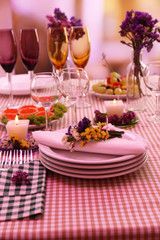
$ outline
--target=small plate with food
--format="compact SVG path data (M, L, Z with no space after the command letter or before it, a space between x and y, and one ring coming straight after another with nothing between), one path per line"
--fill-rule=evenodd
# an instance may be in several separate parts
M5 109L1 114L0 119L0 124L5 126L9 120L14 120L16 115L18 115L18 118L21 119L28 119L30 120L29 125L29 129L35 129L45 127L45 112L44 107L40 107L35 105L25 105L25 106L9 108ZM52 105L48 114L48 119L49 123L52 123L63 117L64 113L67 112L67 107L63 104L59 102L53 105Z
M121 75L115 72L111 72L109 78L108 76L106 80L93 80L93 85L92 83L90 93L98 97L106 99L126 99L127 91L126 76L119 76Z

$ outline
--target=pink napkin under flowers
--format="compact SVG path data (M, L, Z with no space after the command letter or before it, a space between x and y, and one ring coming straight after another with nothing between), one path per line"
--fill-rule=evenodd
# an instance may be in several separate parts
M147 145L143 138L138 135L131 132L127 130L123 130L126 132L122 135L122 138L116 138L108 139L105 141L95 142L91 142L87 143L84 147L80 147L80 142L76 142L76 144L74 148L74 151L79 151L104 154L119 155L128 155L133 154L138 155L147 151ZM52 131L36 131L32 133L34 138L35 139L37 143L41 144L57 149L61 149L70 151L66 149L66 147L62 142L62 138L67 131L67 129L60 129L62 130Z

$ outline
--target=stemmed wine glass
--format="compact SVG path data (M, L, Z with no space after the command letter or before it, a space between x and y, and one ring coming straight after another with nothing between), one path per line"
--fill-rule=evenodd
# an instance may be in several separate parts
M12 77L12 72L16 63L17 57L17 47L15 35L13 29L1 29L0 32L0 64L7 74L8 78L9 89L9 100L8 107L12 106L13 104L13 99L12 84L11 75Z
M146 120L157 123L160 123L160 61L155 61L147 64L147 69L146 73L147 73L145 77L144 76L144 81L148 89L150 89L156 97L156 109L154 115L150 118Z
M84 92L88 90L85 89L89 89L89 80L87 74L85 70L81 68L78 69L74 68L63 68L59 73L59 82L58 86L59 90L63 97L68 98L72 105L73 111L73 120L71 124L74 125L78 124L77 123L76 106L76 104L80 97L82 97Z
M39 56L39 39L38 32L36 28L32 28L34 29L20 29L19 36L20 50L20 54L22 61L24 65L28 71L30 78L30 80L32 80L35 67L37 65Z
M47 32L48 50L48 54L51 61L55 68L57 75L59 72L59 70L61 70L65 63L68 55L68 44L67 29L64 27L49 27Z
M71 27L70 32L69 41L70 39L70 53L73 61L77 68L85 68L86 64L87 65L90 55L90 37L88 27L78 26L73 26L75 27ZM84 92L82 97L81 97L76 105L80 108L83 107L90 107L90 104L86 102L82 101L84 100L81 98L86 96L88 92Z
M46 122L46 126L45 130L49 130L48 123L48 113L52 104L56 103L56 101L60 98L60 94L58 88L58 78L57 74L49 72L41 72L43 73L38 73L34 74L33 81L32 79L31 86L31 96L34 101L39 104L45 108Z

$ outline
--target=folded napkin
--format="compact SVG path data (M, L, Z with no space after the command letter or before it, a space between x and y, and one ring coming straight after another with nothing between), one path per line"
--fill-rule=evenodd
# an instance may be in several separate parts
M44 205L45 191L46 171L42 164L38 161L31 161L33 162L23 164L18 167L11 168L5 171L0 171L0 221L19 219L26 217L43 213ZM26 171L29 175L28 177L32 182L28 185L23 184L17 185L12 182L11 179L17 170Z
M91 142L87 143L84 147L80 147L80 143L78 141L76 144L74 148L75 151L79 151L97 153L105 154L118 155L126 155L131 154L138 155L147 151L147 145L143 139L138 135L125 130L125 134L122 135L122 138L116 138L108 139L105 141L95 142ZM67 129L60 129L62 130L52 131L36 131L32 133L34 138L35 139L37 143L41 144L58 149L63 149L65 151L66 147L62 142L62 138L67 131Z
M29 75L27 74L20 74L16 75L13 75L12 78L12 91L14 95L26 95L30 94L30 82ZM0 78L0 83L1 81L0 88L0 93L3 94L9 94L9 87L7 79L6 78L8 77L4 77Z

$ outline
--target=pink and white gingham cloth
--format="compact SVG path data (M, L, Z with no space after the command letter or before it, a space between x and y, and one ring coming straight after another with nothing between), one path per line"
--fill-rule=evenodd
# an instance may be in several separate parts
M124 176L107 179L95 180L90 180L67 177L48 171L47 178L45 201L44 214L37 219L24 219L20 221L0 222L0 239L42 239L77 240L81 239L106 240L110 239L113 240L160 240L160 124L155 124L147 121L148 116L153 113L155 105L155 99L152 97L148 97L147 106L148 111L138 114L139 123L133 128L129 130L143 136L149 147L149 158L146 164L140 169L134 172ZM77 116L79 121L85 116L91 119L94 117L94 110L99 110L105 113L104 101L93 96L89 96L86 100L91 103L93 108L77 109ZM72 112L70 108L65 117L53 125L53 129L59 129L68 125L72 119ZM27 104L30 102L29 98L21 98L21 103ZM1 133L5 132L1 127Z

